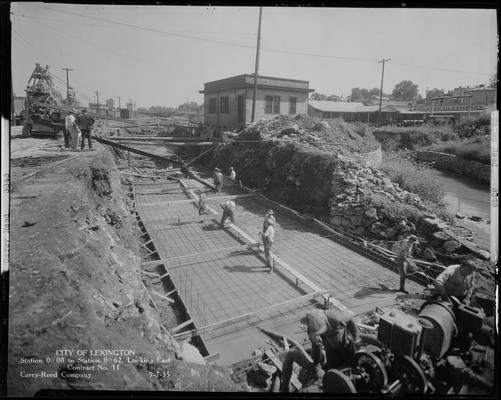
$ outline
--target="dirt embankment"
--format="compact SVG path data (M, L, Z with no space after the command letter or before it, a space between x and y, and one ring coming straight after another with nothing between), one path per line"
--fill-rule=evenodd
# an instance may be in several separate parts
M127 206L128 200L121 189L117 170L111 157L99 146L94 155L71 163L60 164L55 171L12 186L11 190L10 283L9 303L8 390L9 395L32 395L43 389L160 390L238 391L225 369L178 360L182 355L180 348L161 328L157 311L150 305L148 295L141 281L137 243L133 228L134 218ZM134 352L133 361L124 356L115 366L102 363L108 370L98 369L96 364L87 360L97 357L73 357L70 363L68 356L57 358L60 350L93 350L128 350ZM47 375L37 378L29 375L43 372ZM89 376L71 377L75 372ZM39 364L28 360L43 360Z

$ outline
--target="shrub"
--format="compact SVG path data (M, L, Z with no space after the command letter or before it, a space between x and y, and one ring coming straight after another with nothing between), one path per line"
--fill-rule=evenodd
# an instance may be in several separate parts
M438 204L443 204L445 193L440 183L434 176L433 170L425 164L417 163L408 153L402 152L395 152L391 153L386 153L380 168L387 173L392 181L399 184L401 188L408 191L419 195L422 200L432 202Z
M491 149L490 136L479 136L466 140L456 140L445 143L437 144L427 147L426 150L437 151L455 155L464 159L476 161L485 164L490 164L491 156L490 158Z
M490 114L483 114L477 117L467 119L456 123L455 128L460 138L469 138L479 136L490 135Z
M375 137L385 137L381 140L383 150L387 151L402 150L406 149L413 150L422 146L427 146L441 141L457 139L458 135L450 125L443 125L428 124L418 127L392 127L394 126L378 128L374 132Z
M376 193L371 196L370 202L375 208L379 209L381 214L382 214L387 218L394 221L401 220L410 221L415 223L422 214L418 209L410 205L403 202L398 202L391 200L387 197L378 193Z

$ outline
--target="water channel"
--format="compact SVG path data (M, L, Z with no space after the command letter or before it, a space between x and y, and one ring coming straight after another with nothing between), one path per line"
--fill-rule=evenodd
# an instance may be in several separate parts
M449 172L434 170L436 178L442 185L445 192L445 200L447 204L447 210L454 215L461 214L466 218L456 220L457 225L467 228L472 232L474 242L484 249L490 249L490 226L487 222L490 218L490 187L484 184L481 184L473 179L465 177L459 177ZM476 222L469 219L472 216L482 217L482 221Z

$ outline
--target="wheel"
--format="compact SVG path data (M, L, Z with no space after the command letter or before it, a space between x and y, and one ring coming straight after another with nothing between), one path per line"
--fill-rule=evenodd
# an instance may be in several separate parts
M426 390L428 383L423 371L414 359L406 355L396 354L393 362L391 371L393 380L399 380L402 385L401 393L416 394L424 394Z
M335 369L330 369L325 373L322 384L324 393L358 393L350 378L343 373L339 370Z
M368 376L368 380L360 382L359 391L366 392L377 392L379 391L388 384L388 376L382 360L371 352L360 351L355 354L355 362L358 371L365 372Z

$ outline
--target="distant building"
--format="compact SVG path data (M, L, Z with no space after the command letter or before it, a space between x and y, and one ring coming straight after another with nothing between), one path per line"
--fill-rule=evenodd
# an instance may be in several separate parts
M105 101L106 107L109 110L113 110L114 108L114 101L111 97L111 99L109 99Z
M205 124L221 129L232 129L242 127L251 123L253 97L254 77L253 73L240 75L205 83L204 89L199 92L204 94L204 120ZM309 81L263 76L258 76L257 81L256 103L255 108L255 121L274 119L278 115L290 115L307 114L308 95L315 89L309 89Z
M126 105L126 109L127 109L129 114L129 118L131 118L135 117L136 113L136 103L130 100Z
M358 107L362 107L365 105L360 102L342 102L309 100L308 105L308 115L313 117L326 118L342 118L349 122L351 116L356 113Z

